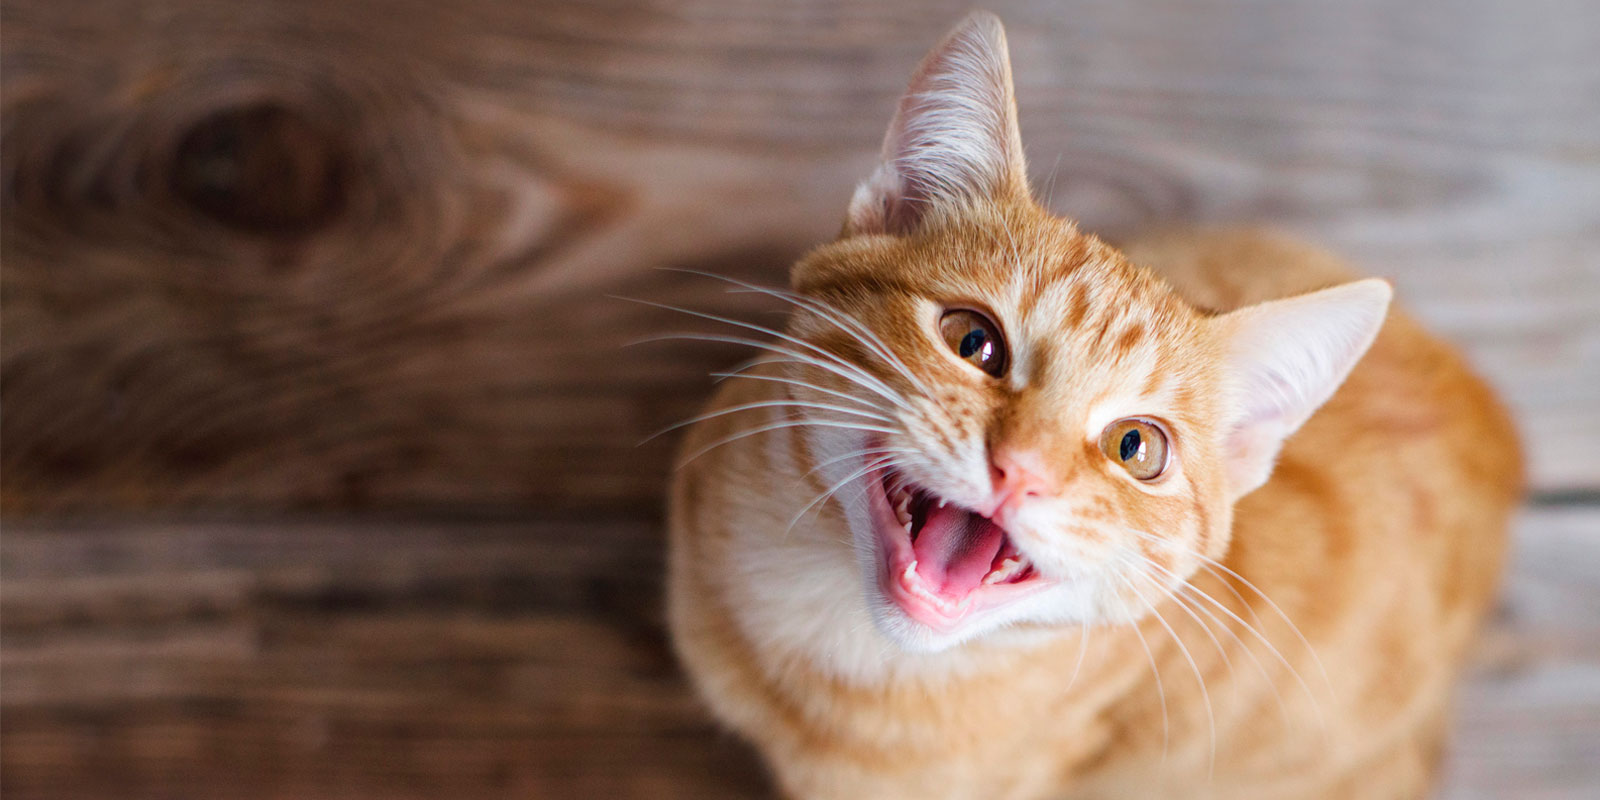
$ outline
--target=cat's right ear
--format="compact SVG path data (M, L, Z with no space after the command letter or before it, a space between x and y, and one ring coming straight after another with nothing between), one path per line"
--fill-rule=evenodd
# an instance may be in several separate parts
M955 213L979 200L1027 196L1026 167L1020 140L1006 39L1000 19L981 10L969 16L923 59L901 101L885 138L879 164L870 177L858 186L850 204L844 235L907 234L935 217Z

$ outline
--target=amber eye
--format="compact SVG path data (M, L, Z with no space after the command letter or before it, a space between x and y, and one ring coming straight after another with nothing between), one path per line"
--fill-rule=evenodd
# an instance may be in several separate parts
M1167 437L1161 427L1145 419L1130 418L1111 423L1103 432L1100 441L1101 449L1110 460L1120 465L1134 478L1144 481L1153 480L1165 471L1169 457Z
M948 310L942 317L939 324L941 336L949 347L962 359L972 364L991 376L998 377L1004 374L1007 363L1007 354L1004 341L997 325L981 313L966 309Z

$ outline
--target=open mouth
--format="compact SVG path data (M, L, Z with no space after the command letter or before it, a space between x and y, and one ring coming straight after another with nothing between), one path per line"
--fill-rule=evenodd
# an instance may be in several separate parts
M1046 582L999 524L979 513L958 506L913 483L891 468L876 472L876 490L871 491L874 521L884 561L879 575L880 587L910 618L940 631L947 631L969 615L1004 605L1041 588Z

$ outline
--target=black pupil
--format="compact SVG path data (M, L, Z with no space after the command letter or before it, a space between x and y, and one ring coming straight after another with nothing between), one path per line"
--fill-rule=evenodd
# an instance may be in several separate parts
M972 329L962 339L959 346L959 353L962 358L968 358L982 349L987 339L985 332L981 329Z
M1138 454L1142 441L1138 430L1130 430L1125 433L1120 443L1120 456L1123 461L1127 461Z

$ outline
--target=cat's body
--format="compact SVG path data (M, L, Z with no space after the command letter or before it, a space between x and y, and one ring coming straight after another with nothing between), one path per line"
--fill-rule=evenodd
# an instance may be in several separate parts
M1131 244L1121 254L1040 211L1024 194L999 190L956 215L899 228L892 205L877 219L853 210L846 236L796 267L797 300L846 309L877 336L839 335L848 325L796 318L787 360L726 383L712 409L764 403L703 421L691 430L673 489L670 613L679 653L714 712L761 750L786 794L808 798L1052 798L1056 797L1407 798L1423 796L1442 743L1454 679L1499 577L1506 518L1521 486L1517 444L1502 409L1453 352L1395 311L1343 384L1262 467L1238 414L1207 391L1226 352L1204 333L1238 308L1338 284L1352 277L1327 255L1251 233L1174 234ZM1005 596L947 623L914 600L896 600L877 564L865 482L878 475L850 454L902 438L959 454L968 435L992 474L993 488L936 483L946 466L883 462L1000 525L1044 582L1020 601ZM1015 337L1011 365L990 381L965 364L876 318L923 301L984 305ZM1142 484L1106 467L1095 434L1105 422L1106 387L1127 385L1136 402L1109 415L1144 412L1171 429L1174 466ZM920 537L956 536L950 551L935 553L948 591L983 596L989 586L960 588L954 574L990 528L974 512L960 533L936 532L944 501L916 512ZM851 370L818 368L801 342L860 366L895 393L918 391L946 418L932 425L868 388ZM1099 574L1127 569L1118 548L1144 553L1133 581L1097 584ZM852 424L847 395L875 410L870 432ZM1052 329L1031 339L1024 316L1049 313ZM1018 463L1050 479L1014 490ZM850 231L888 222L894 238ZM1380 320L1386 295L1351 302L1377 311ZM1206 432L1211 419L1235 420L1221 433ZM712 446L757 427L773 429ZM803 508L834 486L834 498Z

